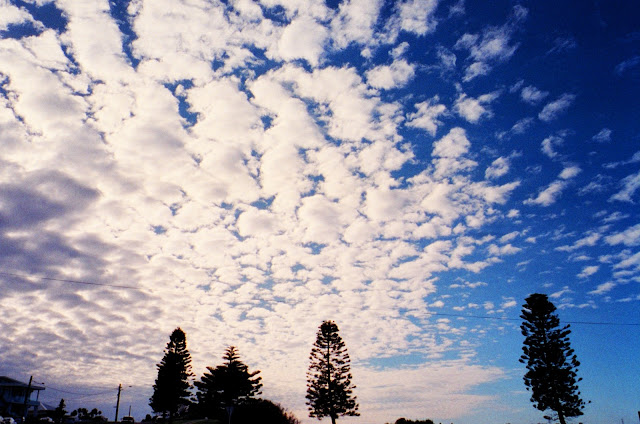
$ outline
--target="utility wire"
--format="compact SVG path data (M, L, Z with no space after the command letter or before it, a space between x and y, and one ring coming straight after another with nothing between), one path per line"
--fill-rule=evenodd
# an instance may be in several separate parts
M522 321L518 318L499 317L493 316L471 315L455 314L445 313L427 312L428 315L453 317L468 318L487 319L507 321ZM561 323L571 324L594 325L600 325L623 326L640 326L640 323L625 323L603 322L572 321L561 321Z
M95 393L82 393L70 391L59 389L53 388L55 387L47 386L45 384L45 389L51 390L67 394L70 394L77 395L85 397L92 396L96 396L113 393L117 392L117 388L114 388L107 391Z
M55 281L76 284L85 285L102 286L116 288L132 289L137 290L142 290L138 287L123 285L111 284L91 282L76 280L63 279L47 277L29 276L22 275L13 273L4 272L0 271L0 275L11 276L25 279L32 278L36 278L42 280Z
M427 312L427 314L435 316L440 316L464 318L487 319L505 321L521 321L521 318L514 318L479 315L470 315L446 313L434 312ZM90 282L75 280L61 279L46 277L33 277L43 280L57 281L75 284L90 285L129 289L140 290L140 288L132 286ZM572 321L563 321L567 324L587 325L620 326L640 326L640 323L626 323L604 322ZM12 276L26 279L29 277L13 273L9 273L0 271L0 275Z

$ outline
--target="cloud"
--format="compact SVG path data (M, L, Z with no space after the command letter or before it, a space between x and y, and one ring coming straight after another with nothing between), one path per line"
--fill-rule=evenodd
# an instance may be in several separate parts
M471 123L476 123L484 116L490 117L493 115L491 111L487 106L493 102L499 95L498 91L482 95L476 98L467 97L467 95L463 93L459 95L454 104L454 109L458 115L462 117Z
M403 87L415 74L414 66L402 59L394 61L390 66L382 65L369 70L366 73L368 84L375 88L389 89Z
M612 132L613 131L608 128L603 128L602 130L592 137L592 140L599 143L607 143L611 141L611 136Z
M307 17L299 17L290 23L284 30L278 44L278 50L280 57L286 60L301 59L305 59L313 66L317 66L324 50L323 46L328 36L326 28Z
M524 201L525 204L532 205L538 205L546 207L556 202L568 185L568 180L573 178L581 172L580 168L576 166L569 166L564 169L559 176L559 178L548 185L545 189L541 190L535 198L530 198Z
M406 0L401 2L397 6L401 29L407 32L410 32L420 36L424 35L435 30L437 22L434 16L439 0Z
M521 99L527 103L534 105L538 103L548 96L549 92L539 90L533 86L528 86L523 88L522 87L521 95Z
M417 103L415 107L417 111L408 115L407 118L407 124L409 127L420 128L424 129L433 136L435 136L438 126L442 125L442 121L438 119L441 116L446 114L447 109L445 105L438 103L440 97L436 96L424 102Z
M499 157L492 162L490 166L486 169L485 174L485 178L489 179L502 177L508 173L510 168L510 162L509 158L505 157Z
M619 192L610 197L610 201L614 200L633 203L633 196L640 186L640 170L638 173L629 175L622 180L621 184L623 187Z
M560 137L554 136L549 136L542 141L541 145L541 149L544 154L550 158L553 159L559 156L555 149L555 147L563 145L564 139Z
M353 43L367 45L373 41L374 37L374 27L377 21L383 3L382 0L357 0L353 1L340 3L339 13L331 20L331 29L330 33L334 43L337 48L342 49Z
M555 250L561 251L565 251L569 252L574 251L586 246L594 246L602 237L601 233L596 232L592 232L584 237L578 240L572 245L565 245L557 247Z
M623 231L609 236L605 237L606 242L611 245L623 244L627 246L636 246L640 244L640 224L630 227Z
M527 9L517 5L513 10L513 13L506 24L500 27L488 27L481 33L483 35L467 33L463 34L458 40L454 46L455 49L465 49L469 51L469 56L471 63L465 70L463 81L467 82L479 76L486 75L491 71L491 64L496 63L504 62L511 58L518 47L518 44L511 44L511 38L518 24L525 19L528 13Z
M598 271L600 267L596 265L594 266L590 266L584 267L582 271L578 274L578 278L587 278L594 274Z
M602 295L607 293L617 286L617 284L612 282L608 282L600 284L599 284L596 289L589 292L588 293L588 294L593 295Z
M614 71L617 75L621 76L629 70L636 68L640 63L640 54L639 56L635 56L628 59L620 63L615 67Z
M547 104L538 115L539 119L543 121L548 122L558 118L558 116L569 108L574 101L576 97L574 94L566 93L554 101Z

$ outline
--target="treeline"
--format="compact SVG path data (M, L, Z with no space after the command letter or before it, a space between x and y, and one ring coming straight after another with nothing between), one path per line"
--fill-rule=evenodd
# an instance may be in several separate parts
M176 417L195 418L211 418L235 424L300 424L299 420L289 411L280 405L267 399L261 399L262 378L259 370L252 371L243 363L235 346L227 347L223 356L223 363L214 367L207 367L207 371L192 386L191 381L194 376L191 367L191 356L187 348L186 335L182 329L176 328L171 334L161 362L157 364L158 374L149 403L153 411L172 422ZM357 399L354 395L349 356L336 324L332 321L324 321L318 331L316 341L311 351L311 364L307 373L307 402L310 417L330 417L333 423L341 416L359 416Z
M153 410L172 420L177 415L217 418L235 424L251 424L258 422L265 424L299 424L298 420L281 406L270 401L256 398L261 394L262 383L259 370L251 372L241 360L236 347L228 346L221 365L210 367L195 384L197 391L193 396L190 380L194 376L191 370L191 358L186 345L186 334L177 327L171 335L162 360L158 365L158 374L150 404ZM520 362L526 365L527 371L524 377L525 388L531 391L531 401L534 407L542 411L551 410L561 424L566 424L566 418L581 416L585 405L578 387L577 371L580 364L569 342L569 325L561 326L555 307L544 294L534 293L527 298L522 310L522 334L525 338ZM332 321L324 321L319 328L310 356L310 365L307 374L307 403L310 417L330 417L333 424L341 416L357 416L359 407L352 382L349 356L336 324ZM432 420L414 421L401 418L394 424L433 424Z

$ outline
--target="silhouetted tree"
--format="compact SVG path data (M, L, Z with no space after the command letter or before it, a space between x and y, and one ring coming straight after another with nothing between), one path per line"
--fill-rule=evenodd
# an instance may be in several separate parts
M197 394L198 402L201 410L208 415L222 417L227 407L230 415L236 406L243 404L261 393L261 377L257 376L261 371L249 372L248 367L241 361L236 347L231 346L226 349L223 358L225 362L215 368L207 367L208 372L205 372L200 381L194 383L199 390Z
M550 409L555 412L561 424L565 424L565 418L583 415L584 402L580 397L577 384L582 378L577 378L579 363L569 340L569 324L561 328L558 316L554 313L557 309L548 299L546 295L537 293L529 296L523 306L521 318L524 320L521 326L522 333L525 337L522 355L519 362L526 363L527 372L524 377L524 382L528 390L532 391L531 401L534 407L542 411Z
M166 347L164 357L157 366L158 370L158 375L153 387L154 391L149 403L151 407L155 412L169 415L169 421L172 422L174 416L181 406L189 404L190 391L191 385L189 380L193 375L191 372L191 356L187 348L185 333L180 328L176 328L170 336L170 340Z
M311 363L307 375L307 388L306 403L309 407L309 416L319 418L329 416L333 424L339 416L359 416L357 399L352 390L357 387L351 383L352 376L350 372L350 359L345 344L339 334L339 330L334 321L324 321L319 328L316 340L310 354Z
M54 419L56 423L57 424L61 424L67 411L65 409L66 406L63 398L62 400L62 397L57 408L55 409L54 414Z
M293 413L287 411L280 405L269 400L263 399L250 399L237 408L233 415L233 423L236 424L300 424L300 422Z

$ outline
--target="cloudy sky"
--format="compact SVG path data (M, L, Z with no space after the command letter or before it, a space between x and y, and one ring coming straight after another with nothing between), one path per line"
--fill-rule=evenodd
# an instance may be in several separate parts
M120 410L142 419L168 336L178 326L185 330L196 376L220 362L225 346L236 345L250 369L262 369L264 397L283 403L307 424L305 372L317 328L324 319L336 320L349 351L362 416L344 422L381 424L402 417L468 424L540 422L543 414L532 407L522 380L520 310L528 293L548 293L563 322L573 322L572 342L580 361L586 423L634 422L637 418L640 344L640 129L640 4L636 1L516 1L374 0L0 0L0 375L46 383L42 398L55 405L64 397L70 408L97 406L113 419L118 383L124 386Z

